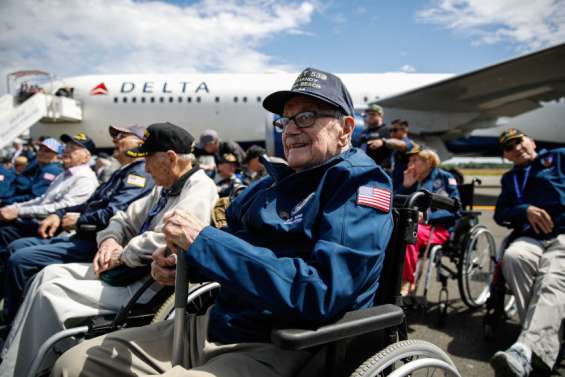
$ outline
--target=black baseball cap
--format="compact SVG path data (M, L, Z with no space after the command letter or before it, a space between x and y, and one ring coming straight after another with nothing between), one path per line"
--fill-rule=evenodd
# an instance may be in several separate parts
M243 162L246 163L253 159L261 156L265 154L266 153L265 149L257 145L252 145L246 152L246 154Z
M85 132L80 132L74 136L70 136L69 134L64 134L60 136L60 140L65 143L71 142L80 146L88 150L92 155L95 151L96 147L94 142Z
M338 108L347 115L354 116L354 107L349 93L346 87L338 77L330 73L313 68L306 68L298 76L290 90L274 92L266 97L263 102L263 107L267 110L275 114L282 115L285 103L292 98L296 96L305 96L315 98Z
M143 157L156 152L164 152L171 150L179 154L184 154L191 153L193 149L194 137L186 130L178 126L168 122L163 123L156 123L149 126L144 134L144 142L138 147L127 151L126 154L131 157Z

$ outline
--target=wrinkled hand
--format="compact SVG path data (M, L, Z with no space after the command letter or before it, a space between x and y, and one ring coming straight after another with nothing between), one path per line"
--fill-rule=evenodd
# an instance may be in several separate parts
M53 237L57 231L61 223L61 220L57 214L51 214L42 221L39 226L38 233L40 237L44 239Z
M156 250L152 255L153 261L151 265L151 274L152 278L162 285L173 285L175 284L177 255L172 253L168 255L166 252L167 248L163 247Z
M74 212L69 212L64 215L62 222L62 226L65 231L71 231L75 229L76 229L76 224L80 215L80 213Z
M537 234L542 233L548 234L553 230L554 224L549 214L544 210L538 207L530 205L527 209L527 217L529 222L533 229Z
M8 222L12 221L16 219L17 219L19 212L19 208L15 206L8 206L0 209L0 220Z
M108 238L101 243L96 255L95 256L93 262L93 268L96 275L99 279L100 274L105 271L116 267L122 264L120 257L123 251L123 247L113 238Z
M376 150L384 146L384 141L381 139L374 139L376 140L371 140L367 142L367 144L368 148L372 150Z
M403 186L407 188L412 187L417 181L417 174L413 166L410 166L404 171L403 176Z
M184 211L174 210L164 215L163 220L165 224L163 231L167 245L167 246L172 252L176 253L178 249L183 250L187 250L204 227L204 225L197 219Z

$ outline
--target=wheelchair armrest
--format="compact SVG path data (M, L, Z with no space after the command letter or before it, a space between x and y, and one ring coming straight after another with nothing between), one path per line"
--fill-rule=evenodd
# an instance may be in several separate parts
M477 217L481 215L483 213L480 211L461 211L462 216L465 217Z
M79 231L86 233L95 233L97 230L97 226L93 224L81 224L79 227Z
M390 304L385 304L366 309L362 309L354 311L348 312L339 320L331 324L325 325L313 330L309 329L276 329L271 332L271 339L272 343L284 349L303 349L325 344L344 339L400 325L404 320L405 316L403 311L400 307Z

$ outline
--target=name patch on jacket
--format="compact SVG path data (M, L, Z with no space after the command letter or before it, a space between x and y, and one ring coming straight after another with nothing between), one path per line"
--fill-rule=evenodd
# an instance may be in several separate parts
M146 182L146 178L133 174L129 174L127 178L127 184L139 187L145 187Z
M46 172L45 174L44 172L43 179L44 179L48 181L53 181L56 177L57 176L51 173Z
M2 180L3 182L5 178L4 175L0 175L0 183Z
M377 188L366 186L361 186L358 190L357 204L371 207L375 208L384 212L388 212L390 209L391 196L391 192L385 189Z

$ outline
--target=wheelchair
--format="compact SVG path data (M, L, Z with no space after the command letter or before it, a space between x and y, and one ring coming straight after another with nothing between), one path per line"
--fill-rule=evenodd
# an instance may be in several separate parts
M437 313L437 323L440 327L445 324L449 300L448 279L457 279L459 294L466 306L471 309L479 308L485 304L490 293L490 283L495 269L496 259L496 250L495 239L486 226L479 224L479 218L481 212L473 210L475 185L482 183L476 177L471 183L458 185L461 201L461 217L457 219L448 240L443 244L433 244L429 241L424 250L421 250L416 269L416 294L405 301L414 300L417 306L427 308L428 293L434 274L437 281L441 283L438 300ZM432 224L432 232L441 224ZM420 290L421 296L417 295Z
M297 377L314 376L350 376L355 377L378 376L408 376L429 375L437 371L446 376L461 376L447 354L433 344L419 340L407 340L407 327L404 312L399 305L401 301L400 290L406 243L415 242L418 216L418 211L424 211L431 207L451 209L459 205L453 200L424 191L420 191L410 196L396 196L393 211L394 229L386 251L374 307L349 312L336 322L315 328L274 329L271 334L271 342L283 349L311 351L313 357L302 368ZM173 365L182 365L183 355L186 347L184 334L188 317L200 315L206 312L206 307L197 305L187 309L187 301L192 302L189 296L198 297L198 291L187 293L185 287L188 280L184 258L178 258L177 266L174 313ZM217 283L207 283L200 288L208 299L221 288ZM374 354L375 343L383 349Z

